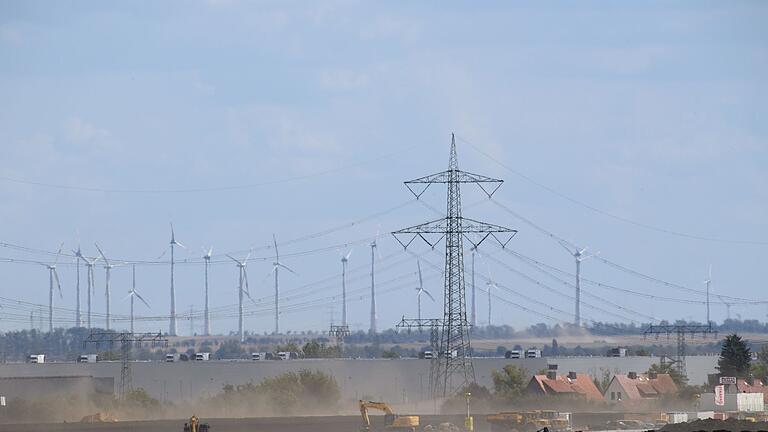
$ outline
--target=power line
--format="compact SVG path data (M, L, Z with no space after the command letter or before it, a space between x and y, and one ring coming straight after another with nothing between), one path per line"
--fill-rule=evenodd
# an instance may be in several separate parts
M604 216L645 229L679 237L703 241L737 244L758 245L768 245L768 241L721 238L702 236L663 228L624 217L605 211L584 202L571 197L541 183L503 163L485 151L465 139L459 137L459 139L467 144L480 154L484 156L501 167L530 183L555 195L572 203Z
M391 158L414 150L414 147L409 149L390 153L373 158L307 174L280 179L254 183L208 187L165 189L146 189L124 188L111 188L75 185L65 185L15 178L4 176L0 176L0 180L20 184L56 189L89 192L112 193L151 194L188 193L211 192L230 191L254 188L298 181L326 175Z

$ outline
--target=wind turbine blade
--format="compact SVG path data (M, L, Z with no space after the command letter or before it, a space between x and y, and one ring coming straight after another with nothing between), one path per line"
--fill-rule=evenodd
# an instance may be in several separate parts
M247 263L251 256L252 252L253 251L249 249L249 251L247 255L243 261L244 266Z
M240 265L242 264L242 263L230 255L229 254L225 254L225 256L227 256L229 258L233 261Z
M276 265L285 269L294 274L298 276L298 273L293 270L287 266L281 263L277 263Z
M133 293L136 297L144 303L147 307L151 309L151 307L145 300L145 299L134 290Z
M62 242L59 247L57 252L56 255L54 262L54 266L57 264L58 260L64 245L64 242Z
M348 261L351 256L353 249L350 249L346 256L345 257Z
M183 248L183 249L187 249L187 247L181 243L177 241L174 244Z
M56 281L58 289L59 295L60 293L60 298L63 298L63 294L61 288L61 286L58 274L55 268L53 268L52 271Z
M212 246L210 246L206 254L206 255L209 259L212 255Z
M428 291L424 290L424 293L427 294L427 295L433 302L436 301L435 299Z
M256 301L252 298L249 292L244 290L244 293L249 300L255 305L257 305Z
M248 281L247 272L244 267L242 270L243 271L243 275L245 287L245 291L248 295L249 293L249 286ZM250 298L250 295L249 296Z
M572 251L570 247L566 246L566 244L562 241L558 241L558 244L564 249L571 255L572 255L576 254Z
M94 244L103 260L104 260L106 265L109 265L109 261L104 254L97 243L94 243Z
M279 255L278 246L276 241L276 237L274 233L273 234L273 245L274 243L276 262L279 262Z
M135 293L131 290L129 290L129 294L125 297L124 297L122 301L125 301L131 298L134 294Z
M423 285L422 272L420 266L420 260L417 260L417 264L419 281L419 289L423 289Z

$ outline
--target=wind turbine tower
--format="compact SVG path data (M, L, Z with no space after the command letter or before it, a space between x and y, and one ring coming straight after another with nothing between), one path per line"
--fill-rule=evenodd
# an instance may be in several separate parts
M371 250L371 299L370 322L370 327L369 332L372 334L376 334L377 330L377 312L376 305L375 282L375 254L377 246L376 239L370 244Z
M82 256L80 245L78 243L78 250L74 251L76 264L76 315L75 326L79 328L82 324L81 304L80 293L80 259Z
M475 272L475 264L476 248L473 247L471 257L471 282L472 286L471 295L472 304L471 315L471 324L473 327L477 325L476 314L476 295Z
M172 223L171 225L170 253L170 312L169 335L173 336L177 336L177 327L176 306L174 273L175 267L175 245L184 248L184 245L179 242L175 239L175 235Z
M581 262L595 255L592 254L586 254L587 248L580 249L577 247L567 243L560 241L560 245L571 255L574 257L576 265L575 306L575 317L574 324L577 326L581 326L581 316L580 312L581 294L580 279L581 281L580 272Z
M205 265L205 276L204 315L204 336L210 336L211 332L210 328L209 309L209 292L208 275L210 262L212 254L212 248L211 246L203 257Z
M711 273L712 267L710 264L709 268L708 275L704 282L706 286L706 322L708 326L711 323L710 318L710 295L711 279L712 275Z
M273 236L273 242L275 250L275 260L273 263L274 282L275 286L274 292L275 310L275 328L274 333L279 335L279 270L281 267L296 275L297 273L293 270L280 262L279 255L278 247L274 233Z
M98 259L98 257L89 259L84 256L80 253L80 249L78 247L78 257L85 263L87 272L87 321L87 327L91 329L92 321L91 323L92 309L92 292L95 288L93 267Z
M132 267L132 287L126 299L130 298L130 332L134 334L134 299L137 298L149 308L151 309L150 305L146 302L144 298L140 296L136 290L136 271L135 264Z
M238 306L238 331L240 339L240 342L244 342L243 310L243 296L246 295L255 305L255 301L251 297L249 292L247 274L246 270L247 262L250 257L250 252L242 262L227 254L226 256L236 263L239 270L239 280L238 297L239 301Z
M351 249L347 254L342 256L341 260L342 266L342 321L341 326L347 326L347 315L346 292L346 273L348 262L352 252Z
M54 327L53 324L54 291L54 279L55 281L61 298L63 298L59 277L56 268L59 256L63 247L63 242L57 251L55 259L53 264L48 264L38 263L46 267L49 271L49 313L48 317L49 321L49 332L52 332Z
M110 263L98 245L99 244L94 243L99 253L104 261L105 277L105 289L106 311L106 330L111 330L111 296L110 281L111 269L115 266Z

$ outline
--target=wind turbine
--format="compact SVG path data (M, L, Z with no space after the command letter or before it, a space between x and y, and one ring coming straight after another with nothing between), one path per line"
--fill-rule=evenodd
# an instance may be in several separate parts
M170 247L170 312L169 331L169 335L173 336L177 336L177 327L176 306L174 273L175 265L175 255L174 257L175 246L179 246L185 249L185 246L176 240L172 222L170 225L171 231L171 238L169 243ZM165 255L166 251L159 257L161 258Z
M369 332L372 334L376 334L377 330L377 312L376 305L375 282L375 260L377 248L377 241L379 234L378 230L376 236L370 245L371 249L371 299L370 322L370 327Z
M106 310L106 330L110 330L111 326L111 302L110 279L111 269L115 266L110 263L103 252L98 245L99 244L93 243L104 261L105 277L105 288Z
M298 274L293 270L287 266L281 263L279 257L279 253L275 235L273 233L273 242L275 250L275 260L273 263L273 268L271 272L274 274L275 292L274 290L275 308L275 328L274 333L279 335L279 270L281 267L296 275Z
M494 281L491 272L490 267L486 261L487 273L487 279L486 283L488 298L488 326L490 327L492 324L492 289L498 289L498 285Z
M211 331L210 331L209 308L209 295L208 274L210 262L212 254L212 246L208 250L203 257L205 265L205 283L204 316L204 336L210 336Z
M80 293L80 259L82 255L79 242L78 244L78 249L71 251L75 254L76 270L76 321L75 326L79 328L82 324L81 304Z
M706 286L706 321L707 325L711 325L710 316L710 290L712 274L711 273L712 268L711 264L710 264L707 278L703 281Z
M580 270L581 262L600 253L599 252L595 254L586 254L587 248L579 249L579 248L559 240L559 243L568 253L574 257L576 264L576 274L575 297L575 317L574 324L581 327L580 302L581 304Z
M434 303L435 299L427 290L424 289L423 285L423 281L422 274L420 266L420 262L421 261L417 260L417 264L419 281L419 285L416 289L418 294L416 296L417 298L418 312L417 316L420 322L421 319L421 295L426 294Z
M135 263L132 267L132 287L128 295L124 300L130 299L130 332L134 334L134 299L137 298L142 302L149 308L151 309L150 305L146 302L144 298L139 295L135 287L136 283L135 270Z
M351 248L346 255L342 255L341 261L342 265L342 326L347 326L347 315L346 292L346 272L348 264L349 259L352 253Z
M79 245L76 254L76 256L84 262L86 266L87 272L87 327L91 329L91 321L92 303L91 296L92 292L95 288L93 268L98 257L93 258L89 259L82 254ZM79 289L79 283L78 286Z
M37 263L45 267L49 270L49 332L53 332L53 318L54 296L54 279L55 281L61 298L63 298L59 277L56 268L57 262L64 244L62 242L58 250L53 264Z
M240 338L240 342L244 342L243 312L243 297L244 293L255 305L255 301L251 298L248 287L248 282L246 268L247 262L250 257L250 251L245 259L241 261L227 254L226 256L236 263L239 269L239 281L238 296L239 300L238 307L238 330Z

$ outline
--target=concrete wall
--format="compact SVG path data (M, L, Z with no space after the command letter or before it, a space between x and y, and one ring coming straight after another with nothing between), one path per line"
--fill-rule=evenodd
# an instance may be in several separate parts
M99 393L114 394L114 378L110 377L96 378L89 376L48 376L44 377L0 377L0 394L8 399L20 398L28 400L43 397L67 396L72 394L89 395Z
M304 369L319 370L333 375L340 385L343 399L356 399L366 396L398 403L404 400L411 402L427 398L429 394L429 361L416 359L381 360L351 359L308 359L284 361L222 361L166 363L162 362L132 362L133 386L142 387L157 399L176 400L191 399L198 395L213 394L220 392L224 384L240 384L254 382L289 371ZM476 376L478 383L492 388L491 370L499 369L508 364L515 364L524 368L531 374L546 368L548 363L557 363L560 374L570 371L600 376L603 370L624 373L632 371L643 372L653 363L658 362L658 357L629 357L619 358L597 357L573 357L508 360L503 358L483 358L474 360ZM0 364L0 377L91 375L95 377L113 377L117 386L120 378L120 362L89 363ZM706 375L715 371L717 357L713 356L688 357L688 369L691 383L706 382Z

